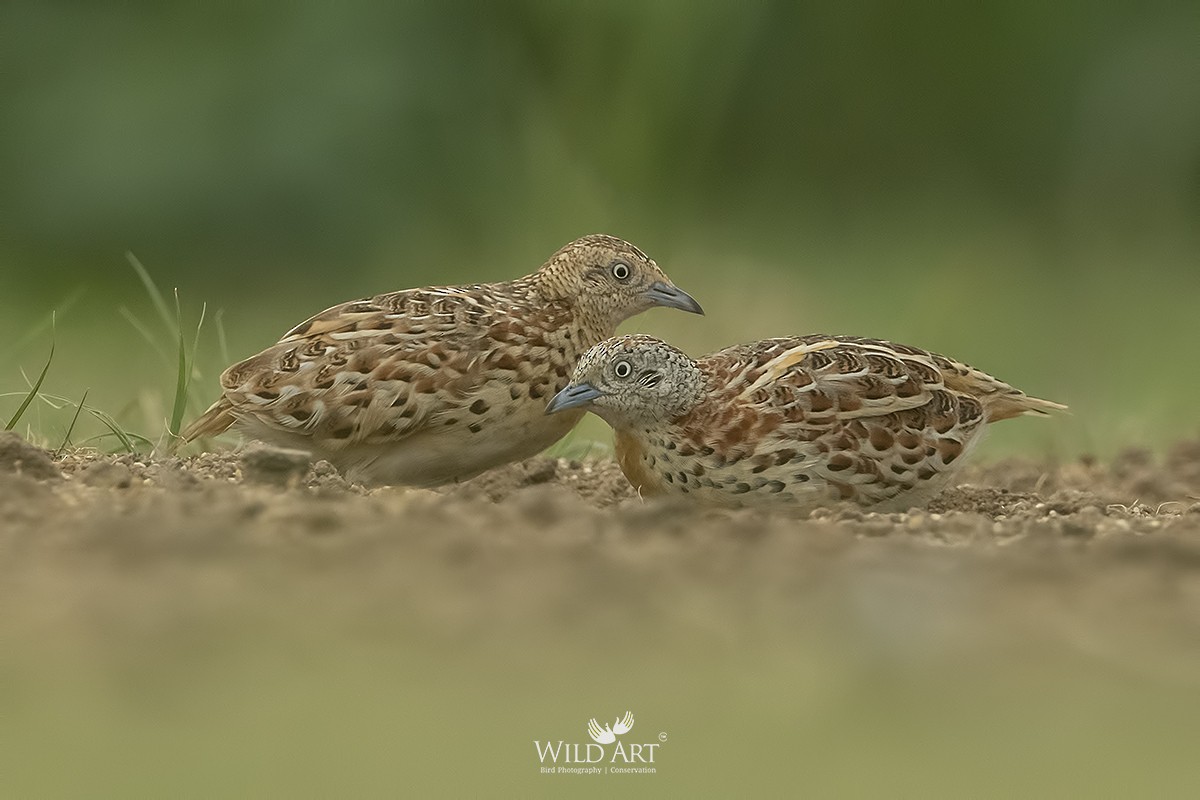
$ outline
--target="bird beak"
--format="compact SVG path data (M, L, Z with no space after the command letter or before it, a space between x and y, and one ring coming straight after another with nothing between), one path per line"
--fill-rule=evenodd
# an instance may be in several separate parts
M569 386L557 394L549 403L544 414L552 414L567 409L581 407L602 396L603 392L587 383L582 383L573 386Z
M694 298L682 290L670 284L660 281L656 281L649 286L644 296L651 304L664 307L674 308L695 314L704 315L704 311Z

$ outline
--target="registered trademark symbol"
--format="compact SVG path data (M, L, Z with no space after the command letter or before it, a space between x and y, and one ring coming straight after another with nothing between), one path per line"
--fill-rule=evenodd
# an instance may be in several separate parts
M666 742L668 738L667 732L661 732L657 735L660 742Z

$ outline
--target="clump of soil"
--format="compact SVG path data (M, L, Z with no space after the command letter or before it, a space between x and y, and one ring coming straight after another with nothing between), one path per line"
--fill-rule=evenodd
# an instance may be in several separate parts
M310 470L310 460L305 452L277 448L256 444L247 447L241 454L240 463L242 477L249 482L283 487L300 484L305 481Z
M20 475L39 480L49 480L60 479L62 475L47 452L27 442L14 433L0 430L0 473Z

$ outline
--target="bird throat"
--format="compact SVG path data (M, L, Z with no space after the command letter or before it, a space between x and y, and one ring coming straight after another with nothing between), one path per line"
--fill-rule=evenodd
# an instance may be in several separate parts
M664 493L662 478L647 465L645 447L635 434L626 429L615 431L615 454L621 470L641 497L659 495Z

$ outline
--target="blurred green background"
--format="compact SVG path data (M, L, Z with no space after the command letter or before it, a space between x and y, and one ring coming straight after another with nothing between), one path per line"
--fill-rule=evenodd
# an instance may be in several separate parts
M166 292L178 287L189 329L207 303L192 415L216 395L217 373L319 309L359 296L424 284L498 280L530 272L563 243L587 232L609 232L635 241L708 308L707 319L654 310L625 326L667 337L695 354L750 338L820 331L885 337L949 353L1074 410L1068 418L1008 423L991 435L984 455L1068 456L1195 436L1200 245L1200 4L1151 2L851 3L627 1L595 2L0 3L0 424L45 363L57 310L56 354L43 390L87 402L152 440L161 434L175 384L174 343L125 256L132 251ZM1154 648L1179 647L1182 677L1147 678L1137 633L1158 630L1139 615L1155 575L1082 614L1094 625L1134 617L1110 640L1068 614L1080 606L1068 585L1055 603L1017 602L1015 628L992 643L995 619L968 614L946 638L968 643L948 656L892 624L846 633L839 603L906 609L856 576L827 601L792 569L826 563L805 553L732 581L717 558L681 579L652 535L637 558L584 548L547 564L502 547L492 561L450 553L440 567L358 553L354 538L268 541L216 514L245 550L205 561L221 530L162 530L153 504L131 523L116 505L102 533L80 544L6 549L0 566L0 796L94 796L513 795L581 790L593 794L768 794L806 785L822 796L1053 796L1182 792L1196 710L1194 619L1153 640ZM528 740L540 736L579 739L588 714L619 714L627 702L649 732L669 730L675 748L658 782L539 783ZM551 601L525 616L475 582L520 586L592 577L598 599L562 619ZM969 595L1004 619L1024 583L984 596L941 591L962 566L948 557L927 604L952 615ZM70 424L71 409L35 403L19 429L56 445ZM606 619L603 590L633 589ZM197 493L185 516L199 525L212 512ZM1154 609L1187 609L1167 586ZM166 555L127 538L162 534ZM76 442L105 430L85 415ZM380 513L375 522L407 533L404 519ZM578 438L609 439L592 419ZM658 602L685 616L646 614ZM918 608L917 628L941 618Z
M1009 425L991 437L989 451L1070 453L1165 441L1196 430L1194 349L1200 271L1200 10L1180 3L804 4L789 2L665 2L339 3L207 5L184 3L6 3L0 6L0 207L0 390L19 391L45 360L49 311L59 307L58 353L45 390L76 398L90 386L89 402L149 436L160 430L174 384L172 359L158 357L120 308L153 327L154 314L124 254L132 250L166 291L178 286L190 326L206 302L210 316L198 356L197 406L213 398L224 358L212 320L219 308L232 359L254 353L312 312L360 295L430 283L487 281L525 274L566 241L587 232L612 232L640 244L709 309L704 321L656 311L627 325L670 338L694 353L761 336L823 331L891 338L956 355L1037 394L1072 404L1071 418ZM44 407L24 423L53 441L70 419ZM19 400L0 396L0 414ZM584 435L608 439L597 423Z

